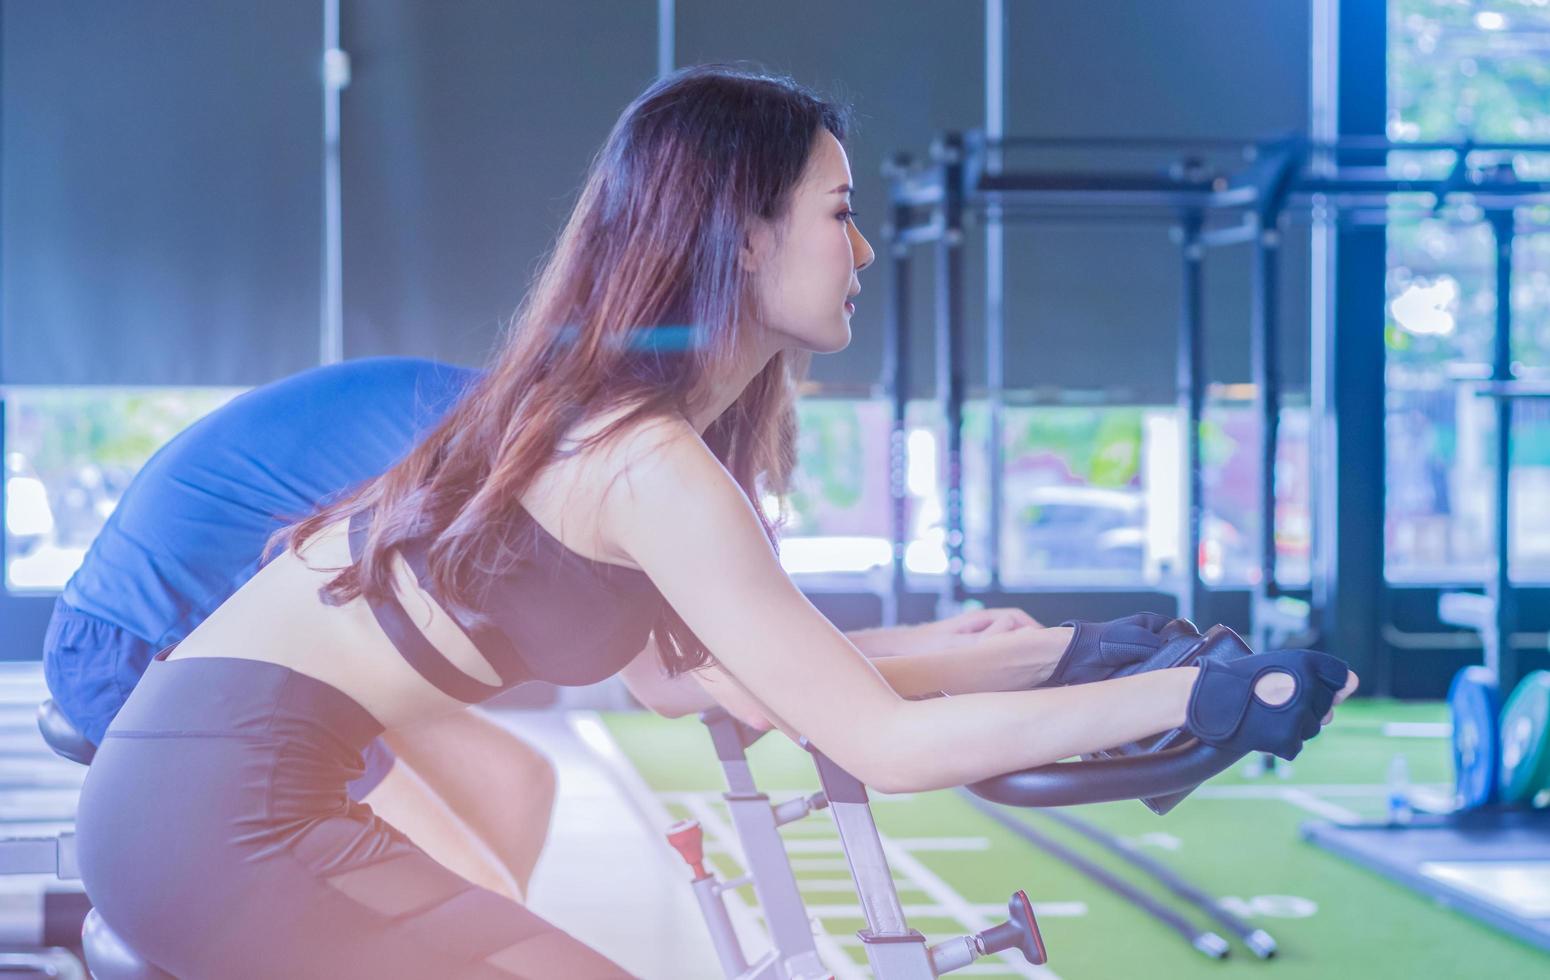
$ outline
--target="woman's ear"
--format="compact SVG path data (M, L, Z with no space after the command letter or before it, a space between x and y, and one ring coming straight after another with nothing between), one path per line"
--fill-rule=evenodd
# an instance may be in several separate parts
M746 273L755 273L765 264L774 244L773 230L766 221L756 220L745 234L738 258L740 269Z

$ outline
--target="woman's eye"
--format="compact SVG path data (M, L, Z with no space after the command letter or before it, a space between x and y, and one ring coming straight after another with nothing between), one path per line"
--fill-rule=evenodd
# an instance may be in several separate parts
M859 212L847 209L847 210L841 212L836 216L839 221L852 221L859 217Z

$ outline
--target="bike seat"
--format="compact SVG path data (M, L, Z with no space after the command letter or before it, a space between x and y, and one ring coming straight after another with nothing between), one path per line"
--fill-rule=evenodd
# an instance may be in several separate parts
M58 754L65 758L83 765L90 765L97 747L83 735L69 720L52 699L47 699L39 705L37 718L40 731L45 742Z
M82 931L83 952L94 980L177 980L174 976L148 962L131 948L119 935L114 932L95 907L86 916Z

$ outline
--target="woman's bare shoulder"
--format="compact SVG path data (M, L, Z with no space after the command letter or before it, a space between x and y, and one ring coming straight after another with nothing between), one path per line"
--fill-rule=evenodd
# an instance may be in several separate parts
M637 518L636 500L641 487L665 480L704 484L704 471L698 479L689 476L696 463L720 466L692 426L680 416L656 416L625 422L607 440L583 449L580 444L613 421L607 417L592 420L569 433L560 448L574 447L578 451L547 466L523 496L524 507L541 525L576 551L630 564L627 549L621 546L621 525Z
M647 419L624 433L605 465L624 492L622 497L637 497L636 491L643 485L672 489L691 498L697 491L723 488L731 482L731 477L694 427L682 417ZM611 489L610 496L620 495L618 489Z

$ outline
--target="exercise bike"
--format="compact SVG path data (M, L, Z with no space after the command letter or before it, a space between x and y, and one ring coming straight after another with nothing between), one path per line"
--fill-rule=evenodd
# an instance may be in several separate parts
M1020 889L1008 899L1008 919L981 931L929 944L924 934L909 926L871 810L865 786L812 745L803 743L814 759L822 791L777 804L755 786L745 752L764 732L748 727L719 708L702 713L728 784L725 797L749 872L725 882L704 867L703 829L697 820L683 820L667 829L668 840L692 869L691 883L725 977L729 980L834 980L819 954L810 919L778 828L825 808L831 812L867 926L858 935L876 980L932 980L988 956L1014 950L1030 964L1043 965L1050 958L1027 893ZM1245 755L1209 746L1175 732L1077 762L1064 762L994 777L966 787L987 801L1014 807L1055 807L1139 799L1162 815L1200 784L1231 767ZM731 919L723 893L751 884L763 915L771 949L749 964ZM1213 627L1186 660L1237 658L1250 652L1239 637L1226 627Z

